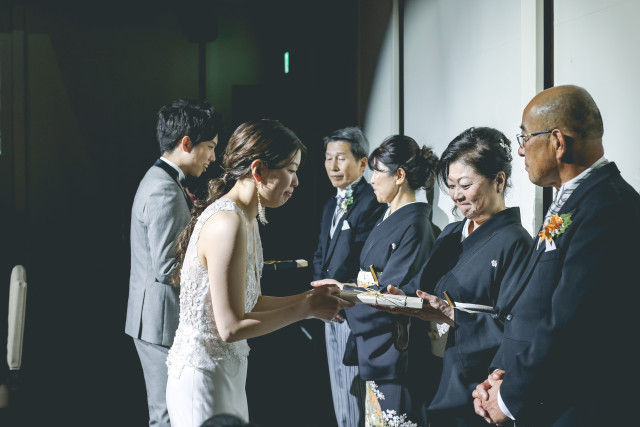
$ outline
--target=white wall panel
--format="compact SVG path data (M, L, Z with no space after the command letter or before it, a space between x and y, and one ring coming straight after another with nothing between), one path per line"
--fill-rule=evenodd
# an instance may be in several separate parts
M554 37L555 42L554 51L555 84L575 84L583 87L590 92L600 109L604 123L604 140L605 156L617 164L623 176L635 189L640 191L640 145L636 136L640 114L640 80L637 75L640 68L640 27L637 22L640 15L640 0L563 0L555 2Z
M369 139L371 151L376 147L388 136L399 132L399 68L398 57L399 53L398 6L398 0L359 0L359 26L360 30L359 45L359 92L360 108L359 115L363 130Z
M404 13L405 65L405 133L415 138L419 143L432 146L439 155L454 137L470 126L489 126L499 129L510 139L514 157L513 187L507 198L507 206L521 206L523 225L532 233L534 228L535 187L529 182L522 160L517 156L517 143L515 139L521 120L523 90L521 73L522 47L521 2L510 0L471 1L467 0L407 0ZM452 203L447 194L437 191L434 210L434 223L441 227L455 219L451 213ZM536 52L532 52L534 69L525 76L535 88L537 78ZM529 19L535 24L539 17L534 13ZM536 31L536 26L532 25L528 31Z

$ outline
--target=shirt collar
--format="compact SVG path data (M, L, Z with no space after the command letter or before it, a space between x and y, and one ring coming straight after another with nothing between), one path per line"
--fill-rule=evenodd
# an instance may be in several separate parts
M344 189L337 188L336 198L340 199L341 198L345 198L346 194L346 188ZM360 181L363 177L363 175L362 175L359 177L350 184L351 188L353 189Z
M463 241L470 236L469 231L470 220L467 218L466 218L464 223L461 235L461 241Z
M595 162L588 168L572 179L563 184L557 192L562 192L567 187L572 185L589 174L594 170L597 169L607 163L608 163L607 159L603 156Z
M178 172L178 179L179 183L182 183L186 177L184 173L181 168L171 161L164 157L160 157L160 159L166 163Z

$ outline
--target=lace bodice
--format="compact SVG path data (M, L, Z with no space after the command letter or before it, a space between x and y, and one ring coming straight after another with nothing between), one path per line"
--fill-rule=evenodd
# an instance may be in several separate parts
M204 210L198 219L189 242L180 274L180 307L179 324L174 341L167 358L169 374L178 377L185 365L204 370L212 370L223 359L225 369L233 371L228 373L235 376L241 359L249 355L249 346L245 340L230 343L226 343L221 339L216 326L212 306L212 298L209 285L208 272L200 263L197 252L197 244L202 227L211 216L220 211L233 211L238 213L242 218L247 230L246 287L245 312L251 311L257 302L260 291L259 283L261 275L263 262L262 248L256 218L249 222L243 212L230 200L218 199Z

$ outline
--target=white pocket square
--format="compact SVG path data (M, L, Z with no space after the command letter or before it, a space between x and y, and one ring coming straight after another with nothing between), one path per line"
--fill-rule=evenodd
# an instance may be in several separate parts
M547 240L545 240L545 252L553 251L557 249L554 241L553 240L550 242Z
M341 230L346 230L350 229L350 225L349 225L348 221L345 220L342 225Z

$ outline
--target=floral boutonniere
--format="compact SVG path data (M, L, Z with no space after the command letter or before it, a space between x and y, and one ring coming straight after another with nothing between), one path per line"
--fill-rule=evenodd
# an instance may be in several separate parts
M572 223L571 216L571 212L566 214L558 215L556 214L551 217L548 222L539 233L540 241L545 241L551 243L554 238L564 233L565 229Z
M353 202L353 191L351 185L349 185L346 190L346 193L344 197L341 201L340 206L344 213L346 213L348 209L348 208Z

